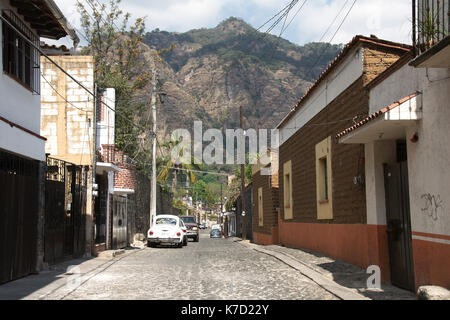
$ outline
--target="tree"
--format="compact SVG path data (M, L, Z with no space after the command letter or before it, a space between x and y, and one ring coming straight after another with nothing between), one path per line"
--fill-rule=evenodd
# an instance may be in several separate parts
M139 101L136 97L139 90L143 89L151 80L150 67L144 55L146 49L142 42L145 31L145 18L139 18L129 27L130 13L123 13L119 6L122 0L110 0L108 6L98 1L86 0L89 6L87 7L79 1L77 1L78 10L81 15L81 22L85 37L88 42L87 47L82 48L82 54L94 56L95 68L94 77L95 81L100 88L114 88L116 92L116 146L134 159L144 163L148 162L149 153L142 150L145 146L139 143L139 139L151 135L150 125L147 121L141 121L144 107L148 102Z
M234 171L235 178L231 182L227 189L225 194L227 198L227 201L225 205L227 211L231 211L241 193L241 172L240 168L236 168ZM252 164L247 164L245 168L245 184L247 185L251 183L253 178L252 173ZM248 163L248 158L247 161Z
M181 138L176 138L162 144L162 147L167 149L169 156L162 161L161 165L161 169L157 178L158 182L163 183L167 182L172 174L173 181L172 186L174 195L177 193L178 175L180 174L184 174L191 185L197 182L197 176L193 170L200 170L199 166L193 163L193 158L191 159L191 163L184 163L180 160L184 157L184 153L182 147L176 154L177 147L181 142Z

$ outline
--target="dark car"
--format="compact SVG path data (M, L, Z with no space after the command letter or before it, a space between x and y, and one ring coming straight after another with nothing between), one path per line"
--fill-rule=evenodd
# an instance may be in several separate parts
M180 219L183 220L184 223L187 229L187 237L193 239L194 239L195 242L199 242L199 226L194 216L181 216Z
M222 238L222 234L221 230L217 229L213 229L210 234L210 238Z

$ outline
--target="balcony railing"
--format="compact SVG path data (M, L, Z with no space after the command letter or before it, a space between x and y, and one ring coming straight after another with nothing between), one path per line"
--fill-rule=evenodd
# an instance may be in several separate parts
M450 11L449 4L450 0L412 0L413 10L413 37L415 54L418 55L428 50L450 34Z

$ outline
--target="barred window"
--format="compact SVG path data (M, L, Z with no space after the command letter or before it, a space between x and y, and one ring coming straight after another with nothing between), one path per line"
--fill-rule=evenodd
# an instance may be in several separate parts
M2 15L14 28L13 28L6 22L2 21L2 40L3 72L7 74L23 85L34 93L40 94L40 55L37 49L22 37L23 35L37 46L39 45L39 38L10 10L3 10ZM20 30L20 35L15 29Z

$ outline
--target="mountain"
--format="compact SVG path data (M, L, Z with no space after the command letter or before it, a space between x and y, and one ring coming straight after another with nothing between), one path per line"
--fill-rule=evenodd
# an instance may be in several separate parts
M239 106L243 106L246 127L259 128L274 128L294 105L324 68L341 50L343 46L320 43L310 43L304 46L299 46L281 38L259 32L239 18L229 18L214 28L193 30L183 33L172 33L156 29L146 35L144 42L152 53L171 47L174 49L162 53L163 62L158 64L158 77L162 92L167 94L158 112L160 136L170 135L171 130L178 128L191 128L194 120L203 120L205 128L232 128L239 127Z

